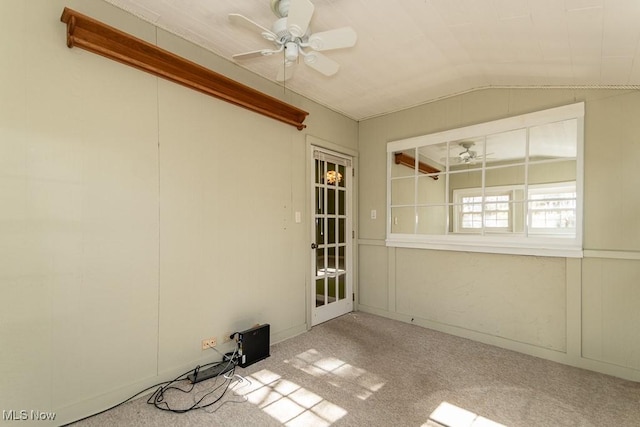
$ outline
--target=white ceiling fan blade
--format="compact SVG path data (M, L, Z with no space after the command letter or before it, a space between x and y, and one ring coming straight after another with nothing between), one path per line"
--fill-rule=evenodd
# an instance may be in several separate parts
M306 33L312 16L314 11L314 6L310 0L290 0L289 10L287 18L287 28L293 37L301 37Z
M276 77L276 81L281 82L291 79L293 77L295 69L295 65L294 63L291 63L287 64L283 64L279 67L278 72Z
M228 18L231 23L235 25L241 26L251 31L259 31L263 36L265 38L271 41L277 39L277 36L270 30L264 27L250 19L242 15L233 13L228 15Z
M231 56L235 60L240 60L251 59L266 56L272 55L272 54L277 52L277 51L266 49L263 49L259 50L253 51L237 54Z
M352 47L356 44L357 38L357 33L350 26L312 34L309 38L308 43L311 48L315 50L320 51Z
M335 74L339 69L339 64L336 62L318 52L311 52L304 56L304 62L310 67L326 76L331 76Z

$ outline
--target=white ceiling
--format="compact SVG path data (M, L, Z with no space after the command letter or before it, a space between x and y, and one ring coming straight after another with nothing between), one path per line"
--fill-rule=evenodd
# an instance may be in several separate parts
M388 113L454 94L487 87L592 86L638 87L640 80L640 0L313 0L315 11L311 23L312 33L350 25L358 34L357 45L352 48L323 52L342 66L336 75L328 78L302 64L298 65L294 77L286 82L286 88L357 120ZM276 19L270 8L270 0L104 0L229 59L234 54L272 47L261 35L228 23L228 13L239 13L268 28ZM272 56L243 61L242 66L274 82L280 58Z

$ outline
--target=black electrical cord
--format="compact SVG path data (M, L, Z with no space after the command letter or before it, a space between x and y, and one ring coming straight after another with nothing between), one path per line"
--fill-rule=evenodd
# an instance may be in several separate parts
M181 414L194 410L206 408L211 406L221 400L231 384L231 379L225 377L225 381L205 394L192 405L186 408L176 409L178 408L171 408L165 399L164 393L170 390L176 390L186 394L192 391L195 385L191 383L191 387L187 390L183 390L178 387L173 386L171 387L168 386L159 388L147 401L148 404L153 404L157 409L169 412ZM224 391L213 401L206 404L201 404L205 399L223 386L225 386ZM228 372L235 372L235 366Z
M170 384L176 380L171 381L166 381L155 384L143 390L138 392L125 400L101 411L72 422L63 425L63 427L94 417L109 411L118 407L132 400L147 391L164 384ZM192 372L191 370L180 376L187 375Z
M224 370L230 366L233 366L227 372L219 374L213 378L218 379L221 375L226 381L206 393L192 405L186 408L179 409L170 407L165 398L165 393L170 390L175 390L185 394L189 393L194 389L197 377L200 367L198 367L193 371L194 377L194 381L187 390L171 385L180 380L179 377L163 386L159 387L156 391L147 401L148 404L152 404L158 409L174 413L185 413L193 410L202 409L209 407L220 401L230 387L231 380L235 374L235 369L237 365L237 361L235 356L238 350L236 349L227 360L227 365ZM205 404L201 404L204 400L218 390L224 386L224 391L213 401ZM216 366L223 364L224 360L213 365Z
M184 393L188 393L194 389L195 381L187 391L171 385L177 382L186 379L186 376L193 373L196 377L201 368L220 365L226 361L221 362L212 362L207 364L201 365L180 375L173 380L161 382L148 387L140 391L128 398L110 407L96 413L63 425L63 427L94 417L121 406L126 403L132 400L138 396L154 388L159 387L146 402L150 404L153 403L159 409L179 413L184 413L189 411L208 407L218 402L224 395L228 389L231 383L230 378L226 378L224 383L207 393L190 408L183 410L176 410L169 408L168 404L164 401L164 393L168 390L178 390ZM223 393L215 401L205 405L197 406L206 397L226 383L226 387ZM233 363L233 368L227 372L232 372L231 378L233 376L237 363L236 356L238 349L236 349L227 360L229 363ZM166 407L161 407L157 405L164 403ZM153 402L150 400L156 396ZM218 379L219 375L213 378Z

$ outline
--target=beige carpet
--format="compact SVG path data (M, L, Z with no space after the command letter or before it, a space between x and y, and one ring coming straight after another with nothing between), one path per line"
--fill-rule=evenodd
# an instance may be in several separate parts
M310 332L271 346L271 357L247 368L235 370L245 379L234 378L229 390L219 402L207 408L182 414L168 413L146 403L147 396L73 425L78 427L101 426L278 426L447 426L451 427L542 426L640 426L640 384L571 367L368 314L359 312L349 314L315 327ZM167 393L166 402L173 408L185 408L212 391L201 403L211 402L219 397L223 380L200 382L190 394Z

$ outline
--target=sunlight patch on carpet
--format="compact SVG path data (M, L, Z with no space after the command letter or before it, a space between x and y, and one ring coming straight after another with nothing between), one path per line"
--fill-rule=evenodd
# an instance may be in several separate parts
M291 360L285 360L285 362L306 373L315 377L324 377L328 383L336 387L345 389L361 400L365 400L378 390L383 387L385 383L380 377L365 370L354 366L334 357L325 356L313 348L297 355Z
M431 421L435 422L437 426L450 427L507 427L503 425L452 404L443 401L431 414L428 422L421 427L430 427L435 425Z
M268 370L262 370L245 378L249 384L235 390L236 394L242 395L251 403L259 407L266 413L287 427L306 426L311 425L321 427L331 425L347 414L346 410L328 401L322 397Z

